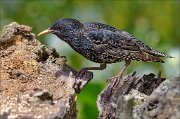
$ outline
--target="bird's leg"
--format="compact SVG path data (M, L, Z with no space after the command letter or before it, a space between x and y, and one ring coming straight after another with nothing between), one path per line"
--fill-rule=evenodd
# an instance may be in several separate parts
M126 63L124 66L122 70L121 70L117 76L118 77L120 78L120 76L121 78L124 72L127 68L131 62L130 60L124 62Z
M119 73L118 75L112 78L109 79L115 79L113 78L117 79L121 78L124 72L131 62L130 60L124 62L126 63L123 68Z
M100 66L98 67L87 67L83 68L76 74L76 78L79 77L80 77L88 70L102 70L106 68L106 64L100 64Z

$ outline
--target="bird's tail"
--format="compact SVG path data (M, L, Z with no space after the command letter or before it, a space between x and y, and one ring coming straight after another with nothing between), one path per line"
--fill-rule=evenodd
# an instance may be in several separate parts
M164 62L159 56L150 54L150 53L145 52L141 51L142 52L134 52L130 53L129 57L130 55L130 59L140 61L150 62L148 61L153 62L159 62L164 63Z
M153 50L145 51L146 52L155 56L161 57L174 58L176 58L171 56L170 56L165 53L155 50L151 49Z
M160 57L156 55L157 56L144 52L143 51L142 56L143 57L142 61L146 61L159 62L164 63L164 62Z

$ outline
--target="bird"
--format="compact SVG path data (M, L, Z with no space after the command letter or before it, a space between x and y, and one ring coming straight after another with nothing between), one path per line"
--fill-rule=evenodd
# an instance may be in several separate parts
M157 62L164 63L164 61L160 58L163 57L173 58L165 53L155 50L148 46L140 40L132 35L125 31L119 30L113 26L98 22L89 22L81 23L80 21L73 18L62 18L57 20L54 24L47 29L39 33L37 36L40 36L46 34L53 34L57 36L57 37L65 42L74 50L89 60L96 63L98 63L101 65L98 67L85 67L80 70L77 74L77 77L80 76L89 70L103 70L106 68L107 64L115 63L125 61L125 64L121 71L116 75L118 76L112 77L117 79L121 78L123 74L126 69L130 64L132 60L142 61L147 62Z

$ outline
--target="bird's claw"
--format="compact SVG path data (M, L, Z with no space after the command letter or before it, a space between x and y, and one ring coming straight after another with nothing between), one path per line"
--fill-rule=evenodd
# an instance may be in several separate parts
M121 80L122 76L116 76L114 77L109 78L108 77L107 82L111 84L112 88L116 87L120 81L120 78Z
M112 80L117 80L122 78L122 76L114 76L116 77L111 77L107 79L107 82L110 82Z
M75 78L78 79L79 78L80 80L83 76L84 78L84 74L85 76L87 71L86 69L82 69L76 74Z

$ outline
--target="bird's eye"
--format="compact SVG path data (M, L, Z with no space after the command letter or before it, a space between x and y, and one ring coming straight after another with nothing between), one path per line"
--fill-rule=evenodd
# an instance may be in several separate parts
M58 29L62 29L62 27L60 26L55 27Z

